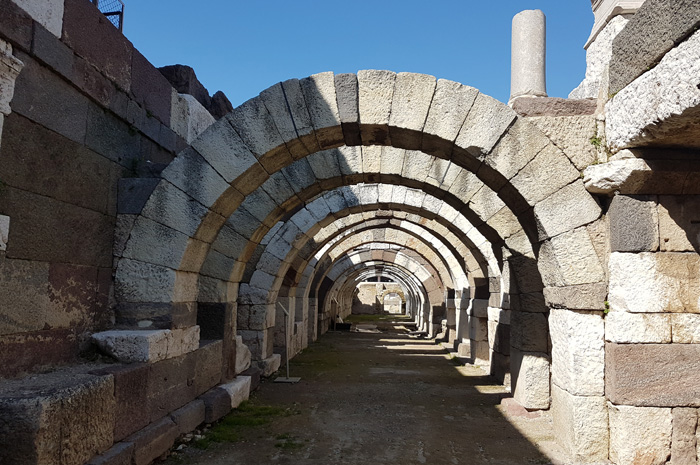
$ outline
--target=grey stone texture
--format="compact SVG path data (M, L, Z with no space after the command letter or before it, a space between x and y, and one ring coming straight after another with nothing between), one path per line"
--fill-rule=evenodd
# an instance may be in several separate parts
M673 2L669 2L662 0L647 0L632 18L625 28L618 34L613 42L612 56L610 63L610 92L615 94L659 61L662 56L691 33L700 21L700 5L692 0L681 0Z
M20 380L4 382L0 394L0 411L4 420L0 437L0 458L5 462L19 465L37 463L78 464L87 462L92 456L104 452L112 445L115 404L113 395L114 383L112 377L88 375L77 370L65 370L59 372L37 375Z
M511 101L519 97L546 97L546 78L545 74L546 66L546 21L544 13L540 10L524 10L514 16L512 23L511 58L511 88L510 97Z
M608 211L608 215L610 223L610 244L612 252L653 252L659 249L659 240L658 219L656 198L648 196L632 196L618 195L613 198Z

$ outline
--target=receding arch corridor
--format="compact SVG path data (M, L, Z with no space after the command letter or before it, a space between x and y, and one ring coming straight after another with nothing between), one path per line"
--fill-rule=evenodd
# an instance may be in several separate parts
M235 463L374 464L428 463L437 464L531 464L566 463L555 443L549 412L528 413L501 404L501 399L511 397L497 382L473 365L458 366L435 340L412 338L404 325L409 319L395 315L383 315L379 321L368 321L377 325L381 332L328 332L291 361L291 376L301 377L301 381L294 385L265 381L251 397L251 404L279 407L296 414L276 418L268 425L247 428L239 441L231 443L214 443L204 451L188 446L169 459L168 464L182 463L220 465Z

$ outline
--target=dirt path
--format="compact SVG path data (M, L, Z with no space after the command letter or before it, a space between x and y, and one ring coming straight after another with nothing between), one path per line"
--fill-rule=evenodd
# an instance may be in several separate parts
M507 393L476 367L460 367L452 361L442 347L431 341L411 338L400 324L379 323L381 333L336 332L327 334L291 361L291 376L301 376L301 382L293 385L266 381L251 397L250 407L253 417L271 416L260 421L242 421L231 435L236 442L213 442L210 436L198 445L208 446L205 451L189 446L166 462L196 465L267 464L538 464L558 463L550 457L562 457L551 436L551 420L547 415L533 416L500 405Z

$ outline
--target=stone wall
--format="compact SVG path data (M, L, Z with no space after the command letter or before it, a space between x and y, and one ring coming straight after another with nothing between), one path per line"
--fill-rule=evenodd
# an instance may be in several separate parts
M157 334L139 332L130 352L145 354L137 363L102 365L89 338L93 333L114 327L113 250L123 244L125 227L156 185L152 181L192 139L215 119L197 102L178 92L88 0L31 2L2 0L0 4L0 213L0 378L4 379L0 388L0 461L4 463L84 464L97 454L104 454L89 463L149 463L171 447L175 438L204 422L217 420L246 397L251 388L251 377L232 377L247 368L245 346L229 348L222 340L200 341L199 326Z

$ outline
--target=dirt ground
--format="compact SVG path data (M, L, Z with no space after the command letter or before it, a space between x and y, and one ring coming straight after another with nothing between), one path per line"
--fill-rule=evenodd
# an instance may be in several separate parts
M302 377L298 384L275 383L269 380L262 383L242 412L235 412L199 439L189 443L167 460L166 464L212 465L259 464L552 464L566 463L552 436L551 418L546 414L529 414L512 406L506 398L510 395L476 366L461 366L439 345L430 340L411 338L399 317L386 317L385 321L375 321L380 332L331 332L323 336L291 361L291 376Z

